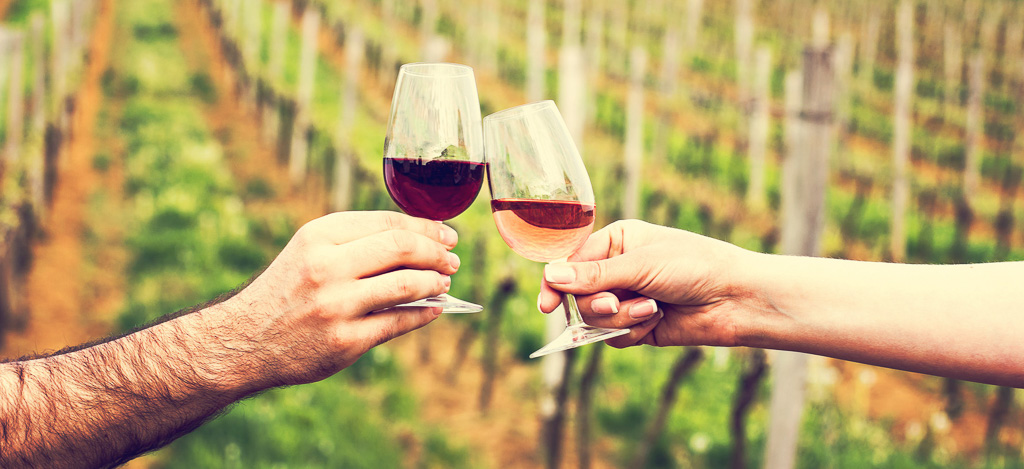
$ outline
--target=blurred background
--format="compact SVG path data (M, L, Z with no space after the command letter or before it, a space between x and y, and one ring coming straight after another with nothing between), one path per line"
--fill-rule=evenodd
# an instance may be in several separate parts
M381 150L398 65L419 61L452 61L474 66L484 115L533 100L555 99L581 150L596 188L600 226L620 218L639 218L712 236L756 251L921 263L961 263L1024 259L1024 204L1019 203L1024 144L1016 135L1024 126L1024 8L1019 1L845 1L379 0L0 0L0 241L0 318L4 358L49 351L128 328L228 291L266 265L302 223L334 209L396 209L382 185ZM542 266L513 255L492 226L486 189L472 208L449 223L460 232L461 273L454 278L452 294L487 306L483 315L443 316L430 326L372 351L352 367L320 383L267 392L246 401L165 449L130 463L130 467L411 467L419 468L1024 467L1022 394L1018 391L825 359L747 349L683 348L614 350L598 344L543 361L525 358L545 342L545 318L535 308Z

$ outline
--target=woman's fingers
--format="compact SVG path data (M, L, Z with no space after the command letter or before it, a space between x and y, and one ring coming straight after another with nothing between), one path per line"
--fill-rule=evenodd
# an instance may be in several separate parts
M626 328L630 328L651 318L659 311L658 306L655 300L644 297L639 297L631 299L620 301L618 307L618 312L611 314L595 314L591 308L586 309L589 313L582 316L586 323L597 327L614 328L619 329Z
M657 327L665 313L659 311L652 316L645 320L629 327L630 333L607 340L608 345L618 348L624 348L640 344L657 345L653 340L655 327Z

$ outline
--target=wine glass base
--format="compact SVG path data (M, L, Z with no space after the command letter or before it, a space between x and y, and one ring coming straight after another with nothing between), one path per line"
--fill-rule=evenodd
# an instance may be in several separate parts
M602 341L629 333L630 329L613 329L596 327L584 324L567 327L558 337L540 349L529 355L531 359L558 352Z
M482 306L462 300L446 294L443 294L438 296L426 298L408 303L397 305L394 307L443 307L443 313L478 313L484 310Z

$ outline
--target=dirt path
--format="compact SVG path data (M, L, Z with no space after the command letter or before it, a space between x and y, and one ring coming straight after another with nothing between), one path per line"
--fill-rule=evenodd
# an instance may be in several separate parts
M89 277L84 258L83 235L87 230L85 217L88 212L90 195L101 185L101 179L91 165L97 146L95 126L102 99L100 78L107 65L113 29L113 0L103 0L89 47L90 61L85 71L83 83L77 96L76 109L72 125L72 138L63 156L64 164L55 189L42 240L33 246L33 265L27 281L27 294L31 312L24 329L9 333L3 355L9 357L58 349L101 336L109 332L112 311L116 311L116 297L99 298L96 294L101 291L110 294L119 289L109 287L118 280L93 271L101 277ZM102 305L106 311L94 311L91 306Z

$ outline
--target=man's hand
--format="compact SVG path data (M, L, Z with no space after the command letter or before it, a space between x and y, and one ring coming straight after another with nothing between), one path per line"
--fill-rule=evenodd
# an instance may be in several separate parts
M50 356L0 364L0 467L105 467L119 464L138 454L163 445L189 431L236 400L274 386L303 383L322 379L349 365L373 346L429 323L440 313L440 308L386 308L447 291L460 260L448 251L458 242L456 232L440 224L395 213L350 213L330 214L303 226L266 270L238 294L214 306L168 315L148 327L118 338L66 350Z
M344 212L331 214L309 222L299 230L280 254L264 272L236 296L213 309L211 320L233 345L254 352L254 361L244 370L261 387L303 383L322 379L350 365L372 347L427 324L440 314L441 308L387 308L407 302L448 292L450 277L459 268L459 258L449 251L457 242L457 233L446 225L393 212Z
M594 233L583 247L565 263L547 265L538 305L543 312L552 312L561 301L559 291L575 294L585 322L598 327L631 328L631 333L607 341L611 346L622 347L643 344L660 346L677 345L738 345L738 327L751 322L746 318L753 310L743 307L748 295L730 284L731 274L745 257L755 254L730 244L684 231L650 224L635 220L616 222Z

